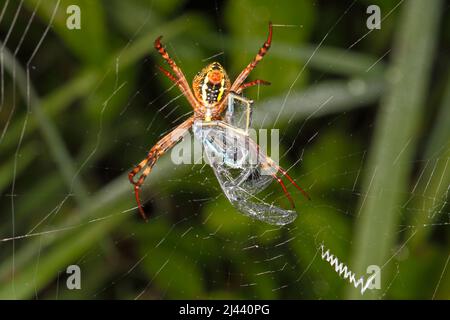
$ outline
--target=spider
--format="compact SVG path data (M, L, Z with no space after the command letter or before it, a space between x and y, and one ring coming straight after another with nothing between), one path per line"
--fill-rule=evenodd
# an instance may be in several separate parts
M143 219L148 221L140 199L140 190L146 177L150 174L153 167L159 158L181 140L198 120L203 125L223 125L223 114L229 104L227 97L231 94L238 95L245 89L257 85L270 85L270 83L259 79L248 82L244 82L249 74L263 58L271 46L272 38L272 24L269 22L269 30L267 38L255 57L238 76L232 84L224 68L217 62L213 62L202 69L193 79L192 91L184 74L167 52L161 42L162 35L155 40L154 47L168 64L173 73L158 65L159 70L173 82L180 90L193 108L194 114L158 141L150 150L147 155L129 174L129 180L134 186L134 192L139 211ZM286 171L275 163L272 159L266 157L263 165L274 169L272 176L280 185L293 208L295 207L293 200L284 183L277 174L284 176L309 199L307 193L290 177Z

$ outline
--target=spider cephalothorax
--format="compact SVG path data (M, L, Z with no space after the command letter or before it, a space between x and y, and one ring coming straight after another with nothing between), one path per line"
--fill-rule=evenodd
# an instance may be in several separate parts
M217 62L213 62L204 68L194 77L192 86L195 97L200 103L206 107L211 107L220 102L224 97L226 92L230 89L231 85L229 78L226 72L222 66Z

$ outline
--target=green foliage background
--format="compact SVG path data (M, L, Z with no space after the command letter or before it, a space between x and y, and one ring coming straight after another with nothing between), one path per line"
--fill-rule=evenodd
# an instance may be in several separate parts
M3 76L0 121L0 299L128 299L195 298L384 299L450 299L448 190L450 182L450 149L449 4L439 0L317 1L184 1L116 0L0 1L0 50ZM127 172L145 156L147 150L191 109L186 101L177 100L161 111L157 111L179 95L153 65L163 63L151 44L161 34L169 51L190 80L215 54L233 78L253 57L266 36L268 20L275 24L273 48L249 78L270 80L272 86L249 89L246 94L256 101L253 127L280 128L282 163L314 198L309 204L296 197L300 216L292 225L281 229L254 221L236 212L221 193L210 170L201 166L173 166L168 155L160 160L146 183L143 195L152 219L146 224L138 217ZM382 265L382 287L362 296L320 259L319 245L323 244L358 275L364 275L368 264ZM66 267L77 263L82 269L82 290L66 289ZM366 9L369 4L380 5L382 13L382 30L368 31ZM66 7L72 3L81 7L82 30L66 29Z

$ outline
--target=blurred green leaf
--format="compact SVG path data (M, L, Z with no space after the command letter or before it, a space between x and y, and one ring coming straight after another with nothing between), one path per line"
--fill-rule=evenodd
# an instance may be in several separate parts
M262 2L256 0L234 1L227 2L226 13L226 22L234 37L240 43L234 50L231 60L233 64L232 72L238 74L255 56L259 48L267 38L269 20L273 22L274 26L273 39L273 45L280 42L293 46L303 42L309 37L315 17L315 9L312 3L305 1L289 0L282 3L275 1ZM296 82L297 88L306 82L307 72L302 70L306 61L297 60L286 60L269 54L263 59L264 68L258 67L252 72L252 77L266 79L273 84L264 91L272 94L285 92L285 90ZM254 40L257 34L260 38L258 47L248 47L249 40ZM281 75L274 79L267 79L267 75L275 75ZM286 11L286 6L291 9ZM302 77L298 78L301 72Z
M179 234L175 237L166 238L168 234L164 235L160 234L160 238L156 247L148 249L147 244L142 250L143 257L148 257L143 260L144 270L148 272L150 283L156 285L163 292L167 292L167 298L182 298L187 296L195 298L205 298L202 270L199 267L198 261L195 260L196 255L186 254L178 248L177 243L173 243L171 239L178 239L179 242L184 241Z
M417 144L416 129L420 123L422 111L425 101L430 69L436 40L436 33L439 21L441 1L428 3L418 0L412 0L405 3L402 7L402 14L396 38L392 65L388 72L390 89L386 94L382 103L373 139L373 144L368 162L368 169L365 175L363 196L360 201L360 207L361 215L358 214L355 235L353 254L353 268L356 273L363 273L366 267L374 264L382 267L388 261L391 250L396 239L395 233L399 215L398 208L404 199L404 194L407 190L408 176L411 170L413 154ZM362 298L360 292L351 287L348 291L348 298ZM380 290L370 290L363 298L375 298L380 296ZM384 269L382 280L386 285L388 270Z
M0 299L23 299L32 297L35 292L46 286L56 275L82 255L95 243L106 235L126 217L125 215L116 214L98 223L88 225L85 229L69 233L65 238L60 240L50 251L41 253L39 248L39 262L37 266L33 264L22 269L19 267L14 271L14 275L10 274L10 278L7 284L3 282L0 286ZM116 209L125 208L122 204L116 204L110 207ZM39 272L36 272L36 267L38 267ZM102 211L108 208L106 206Z
M69 48L77 57L92 65L102 63L106 56L108 56L108 37L102 5L99 1L83 0L77 0L76 2L69 0L51 0L53 1L26 0L25 5L31 10L37 9L37 13L46 24L50 18L54 9L58 5L57 13L54 22L54 29ZM67 8L74 4L80 7L81 25L81 29L68 29L66 23L68 17Z
M413 198L411 208L420 208L419 212L410 218L411 222L418 228L417 233L411 241L411 247L417 247L421 245L431 231L431 226L443 212L446 205L446 201L450 184L450 166L449 162L450 156L450 127L447 120L450 119L450 77L447 78L446 92L436 118L436 122L432 130L425 152L425 159L429 159L425 164L417 186L413 192L412 196Z
M17 177L29 166L36 157L38 153L37 152L37 143L30 143L21 150L17 156L22 161L18 161L17 166L14 173L14 164L16 156L15 155L0 165L0 193L10 184L12 180L14 175Z
M291 122L295 120L304 119L310 116L318 117L335 113L342 112L356 108L366 106L376 101L383 91L383 80L376 78L356 79L348 81L324 81L316 85L309 87L302 91L292 91L290 94L277 96L255 105L255 110L253 118L254 127L257 128L263 125L275 125L279 122L284 123Z
M87 191L84 185L80 179L75 169L70 155L61 137L54 124L41 109L40 100L32 83L27 80L27 73L13 55L5 47L2 52L6 69L14 76L15 83L19 88L24 100L28 104L27 109L28 116L32 113L37 120L39 128L46 141L48 147L54 160L58 166L61 173L66 183L69 192L74 191L78 201L82 204L86 203L87 199ZM26 117L23 124L23 129L25 129L29 119ZM23 131L20 133L22 138ZM21 150L18 147L17 151Z

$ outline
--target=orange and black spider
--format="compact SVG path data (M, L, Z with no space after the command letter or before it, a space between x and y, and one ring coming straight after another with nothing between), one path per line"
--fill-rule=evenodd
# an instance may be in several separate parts
M154 45L155 48L168 64L173 72L173 74L162 67L158 66L162 73L166 75L170 80L176 84L193 108L194 115L187 119L172 131L157 142L149 151L147 157L140 162L129 174L129 180L134 186L134 191L140 214L146 221L147 219L140 200L140 189L145 179L150 173L157 160L165 153L182 139L192 126L195 120L208 121L222 120L223 114L227 107L227 96L231 93L241 93L244 89L256 85L269 85L269 82L262 80L256 80L245 83L244 82L250 73L263 58L271 46L272 36L272 24L269 22L269 31L267 39L255 57L239 75L232 84L225 70L218 62L214 62L208 65L193 78L192 91L182 71L171 58L161 43L161 36L156 39ZM287 173L284 169L270 159L264 164L268 167L274 168L276 173L280 173L285 177L308 198L310 197L295 182ZM276 174L272 174L273 178L280 184L286 196L294 207L293 201L283 182ZM134 177L141 172L137 179Z

